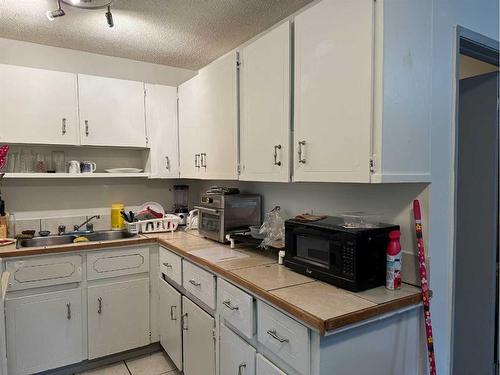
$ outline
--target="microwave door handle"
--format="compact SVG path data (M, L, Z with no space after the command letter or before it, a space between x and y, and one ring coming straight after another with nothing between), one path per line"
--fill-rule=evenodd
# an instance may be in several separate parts
M194 208L199 210L208 212L219 215L220 213L221 212L217 209L213 209L199 206L194 206Z

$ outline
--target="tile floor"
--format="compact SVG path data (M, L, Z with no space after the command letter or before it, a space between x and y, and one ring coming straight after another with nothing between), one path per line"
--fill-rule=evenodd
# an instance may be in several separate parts
M181 373L177 371L175 366L164 352L158 352L152 354L120 362L78 374L79 375L180 375Z

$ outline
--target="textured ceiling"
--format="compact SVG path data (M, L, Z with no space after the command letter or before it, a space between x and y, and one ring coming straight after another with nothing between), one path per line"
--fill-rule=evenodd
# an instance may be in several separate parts
M56 0L0 0L0 37L15 39L54 46L79 50L190 69L198 69L268 28L313 0L115 0L112 8L115 25L111 30L107 26L103 10L82 10L62 5L67 15L50 22L45 15L45 11L56 8Z

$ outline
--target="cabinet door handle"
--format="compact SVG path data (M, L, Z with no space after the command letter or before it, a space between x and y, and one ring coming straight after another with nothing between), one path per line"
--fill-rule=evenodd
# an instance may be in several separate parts
M278 154L278 150L281 150L282 147L281 144L274 146L274 165L281 166L282 162L277 160Z
M173 321L177 320L177 318L178 317L174 316L174 309L176 313L177 309L177 306L173 305L171 306L170 307L170 319Z
M243 368L246 368L246 362L245 364L244 362L240 364L238 368L238 375L242 375L243 372L242 371Z
M67 319L70 320L71 320L71 303L67 303L66 305L67 309Z
M98 299L98 314L101 314L102 312L102 299L100 296Z
M306 163L306 159L304 158L302 158L303 152L302 147L306 145L306 141L304 140L298 142L298 162L304 164Z
M181 323L182 327L183 330L188 331L188 326L187 322L188 323L187 319L188 317L188 313L186 313L182 315L182 319Z
M86 136L89 136L89 124L88 120L86 120L84 121L85 125L85 132Z
M275 329L269 329L271 330L267 330L267 334L268 334L273 338L281 343L288 343L289 341L289 339L280 337L277 333Z
M166 170L170 171L170 161L169 156L167 156L165 157L166 161L166 166L165 164Z
M170 263L166 262L162 264L164 265L163 266L167 267L168 268L172 268L172 265Z
M201 163L201 167L207 168L206 159L206 155L208 154L204 153L201 153L200 155Z
M196 281L192 279L188 281L190 282L189 283L197 287L201 286L201 283L200 282L196 282Z
M62 135L65 135L67 132L67 122L66 118L62 118Z
M232 305L230 300L225 300L224 302L223 300L223 305L230 309L231 310L235 311L239 310L239 307L238 306L234 306Z
M199 162L198 161L199 156L200 158L200 154L195 154L195 168L200 168Z

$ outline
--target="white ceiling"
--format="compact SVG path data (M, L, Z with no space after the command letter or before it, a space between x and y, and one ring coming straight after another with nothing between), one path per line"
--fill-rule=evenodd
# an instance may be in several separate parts
M112 9L115 25L112 29L108 28L103 10L81 10L62 5L67 15L50 22L45 15L45 11L56 8L56 0L0 0L0 37L8 38L114 56L191 69L198 69L285 18L313 0L115 0Z

